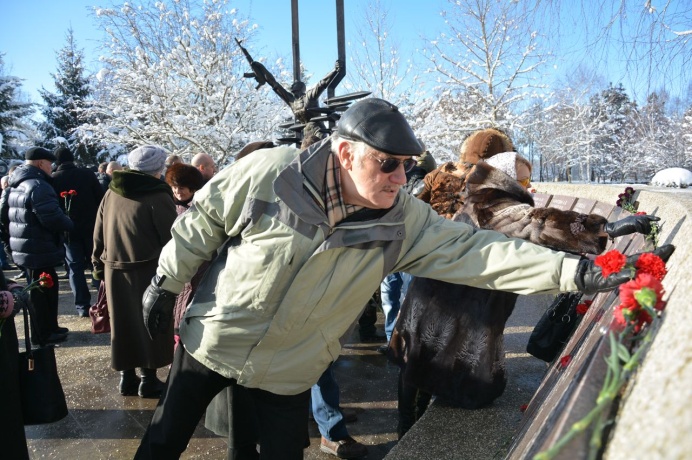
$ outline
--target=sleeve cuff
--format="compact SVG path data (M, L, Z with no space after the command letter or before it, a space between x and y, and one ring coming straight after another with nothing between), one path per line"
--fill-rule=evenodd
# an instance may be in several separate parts
M575 291L579 290L575 281L576 270L581 257L575 255L567 254L564 258L562 264L560 278L560 291L564 292Z

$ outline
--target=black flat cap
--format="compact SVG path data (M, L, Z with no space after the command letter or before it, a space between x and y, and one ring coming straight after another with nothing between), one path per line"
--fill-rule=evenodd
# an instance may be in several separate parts
M74 156L72 152L66 147L60 147L53 151L56 158L56 164L61 164L75 161L74 160Z
M364 142L377 150L393 155L403 155L408 156L421 155L424 150L410 126L396 106L382 99L374 98L367 98L359 101L350 106L342 115L337 124L337 134L347 139Z
M56 157L48 150L44 148L40 147L32 147L27 149L25 153L25 160L49 160L52 162L56 162Z

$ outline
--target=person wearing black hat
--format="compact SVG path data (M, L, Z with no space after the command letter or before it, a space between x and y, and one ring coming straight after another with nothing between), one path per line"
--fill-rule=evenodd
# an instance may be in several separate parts
M85 262L90 257L93 250L93 234L97 210L104 193L98 179L91 171L77 166L74 162L73 153L66 147L59 147L54 151L57 168L53 174L53 186L59 199L62 208L74 222L74 229L68 233L64 243L65 247L65 258L68 268L69 283L74 297L74 303L77 315L83 317L88 317L91 303L91 296L85 275Z
M604 278L590 260L550 250L488 230L482 230L438 216L429 205L403 192L407 173L424 150L399 108L382 99L370 98L356 102L342 114L334 134L303 151L290 146L275 147L226 167L197 192L194 205L173 224L170 240L161 251L155 276L142 297L144 323L153 338L169 331L176 295L204 262L215 256L180 325L181 344L175 352L166 389L134 458L180 458L209 402L225 387L237 389L232 403L233 439L234 458L257 458L257 442L263 459L301 459L306 445L310 390L328 366L338 358L341 348L339 340L349 329L386 274L401 271L442 281L523 293L573 291L593 292L608 290L631 279L629 269ZM324 445L320 448L343 458L343 445ZM253 415L258 418L258 439L248 434Z
M3 192L0 201L0 230L4 243L10 248L14 262L28 271L28 283L38 280L47 273L53 282L29 291L30 300L35 308L35 321L32 321L32 341L40 345L59 342L66 339L67 329L58 326L58 303L59 287L55 267L63 264L65 255L62 242L64 232L71 231L74 227L73 222L60 207L57 195L52 185L51 170L56 157L49 150L39 147L31 147L25 153L25 164L20 166L13 172L8 186Z

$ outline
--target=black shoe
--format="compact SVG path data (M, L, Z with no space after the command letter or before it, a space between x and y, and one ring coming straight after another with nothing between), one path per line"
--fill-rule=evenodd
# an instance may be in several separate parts
M383 345L382 345L377 348L377 352L383 355L387 355L388 349L389 349L389 345L387 344Z
M126 396L132 396L137 395L139 384L140 386L140 378L136 374L134 369L128 369L130 370L120 371L121 377L119 384L119 391L121 395Z
M65 341L67 337L67 333L62 333L52 332L48 337L43 340L37 340L35 341L32 337L32 343L35 345L42 346L54 344L59 343Z
M320 449L321 451L343 459L361 458L367 456L368 452L367 447L349 436L345 439L337 441L330 441L323 437L321 439Z
M65 327L57 327L54 332L60 334L67 334L69 331L69 329Z
M138 394L142 398L159 398L165 386L165 384L158 379L156 375L156 369L152 369L142 368L141 382L139 383Z

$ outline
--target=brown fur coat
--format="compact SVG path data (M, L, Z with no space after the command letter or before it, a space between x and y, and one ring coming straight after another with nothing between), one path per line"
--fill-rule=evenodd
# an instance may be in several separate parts
M401 308L390 346L390 358L402 366L404 382L436 395L439 399L456 406L473 409L487 405L502 394L506 385L503 337L504 326L515 306L516 294L452 284L425 278L416 278L411 284ZM482 228L495 230L555 249L578 253L584 252L599 253L605 248L606 238L599 236L601 225L607 221L603 217L547 208L534 208L532 196L513 179L485 163L480 163L466 176L466 191L445 189L445 196L459 196L460 207L453 220L468 222ZM452 181L440 181L444 188ZM430 194L435 197L436 191L433 187Z

